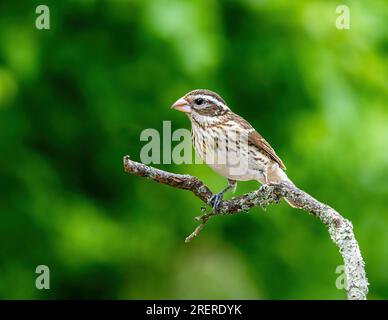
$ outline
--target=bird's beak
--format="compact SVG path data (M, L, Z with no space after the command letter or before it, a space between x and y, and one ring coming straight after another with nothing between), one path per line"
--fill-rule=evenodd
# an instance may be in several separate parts
M191 108L189 104L184 98L179 98L171 107L171 108L182 112L189 113L191 112Z

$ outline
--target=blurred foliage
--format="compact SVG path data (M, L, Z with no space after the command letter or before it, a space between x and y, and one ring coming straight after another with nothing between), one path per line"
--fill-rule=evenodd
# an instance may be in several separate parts
M256 208L250 214L214 219L198 239L187 245L182 241L195 227L193 217L199 214L201 202L190 194L123 173L122 156L127 154L137 161L143 144L138 138L144 128L162 129L162 120L171 120L173 128L190 128L185 116L168 108L176 99L194 88L206 88L219 92L233 109L251 122L273 146L286 164L289 176L298 186L335 208L352 221L365 259L370 283L370 298L388 299L388 98L388 3L384 0L344 0L351 12L351 30L338 30L335 26L337 1L181 0L45 1L51 11L51 31L37 30L35 24L37 1L1 1L0 6L0 240L0 298L110 298L114 299L169 298L339 299L345 297L345 292L335 288L336 268L342 261L324 226L316 219L282 204L268 208L266 212ZM222 189L226 181L204 165L157 165L166 170L197 175L214 190ZM49 265L51 272L51 290L35 290L35 267L41 264ZM257 182L239 183L237 195L257 187Z

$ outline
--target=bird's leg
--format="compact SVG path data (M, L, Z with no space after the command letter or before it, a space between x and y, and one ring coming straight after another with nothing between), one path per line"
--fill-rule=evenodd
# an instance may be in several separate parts
M216 194L213 194L208 203L213 206L213 209L217 209L219 205L223 198L224 193L230 190L234 190L232 191L235 192L237 185L237 181L229 179L228 180L228 186L223 189L223 190Z
M261 185L259 189L261 191L265 190L267 188L268 184L268 178L267 171L265 170L260 170L260 173L262 177L262 179L260 179Z

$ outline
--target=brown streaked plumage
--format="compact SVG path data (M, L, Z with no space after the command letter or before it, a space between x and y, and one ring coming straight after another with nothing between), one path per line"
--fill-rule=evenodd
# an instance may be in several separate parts
M172 108L186 113L191 121L192 125L192 140L196 152L202 160L220 174L228 179L228 186L212 199L213 207L217 207L226 191L236 186L236 181L258 180L261 184L285 182L292 183L284 172L286 168L284 164L267 141L253 128L249 122L232 112L225 102L217 93L202 88L188 93L173 104Z
M248 130L252 130L250 134L249 133L249 138L248 142L258 148L269 157L273 160L279 164L280 168L285 170L286 168L284 164L281 159L277 156L275 152L268 142L255 130L254 129L250 123L241 117L231 112L230 111L230 115L228 115L229 119L230 119L239 123L244 129Z

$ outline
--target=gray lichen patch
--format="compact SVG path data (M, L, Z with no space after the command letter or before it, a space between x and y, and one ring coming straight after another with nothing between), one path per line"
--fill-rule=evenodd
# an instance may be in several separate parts
M200 223L191 235L186 238L186 242L189 242L199 234L209 219L216 215L229 215L240 212L248 212L252 207L257 206L264 208L271 204L277 204L283 196L296 207L305 211L315 216L328 227L328 231L331 238L338 248L343 258L347 282L347 289L348 299L366 299L369 285L365 271L365 265L360 250L359 246L355 237L352 223L348 220L344 218L336 211L332 208L318 201L305 192L301 190L294 185L289 183L283 183L278 185L264 185L258 190L230 200L222 201L219 211L212 211L200 217ZM194 176L173 174L165 171L150 167L145 165L131 160L127 155L124 159L124 170L129 173L148 178L158 182L166 184L176 188L190 190L206 204L211 192L203 183Z

